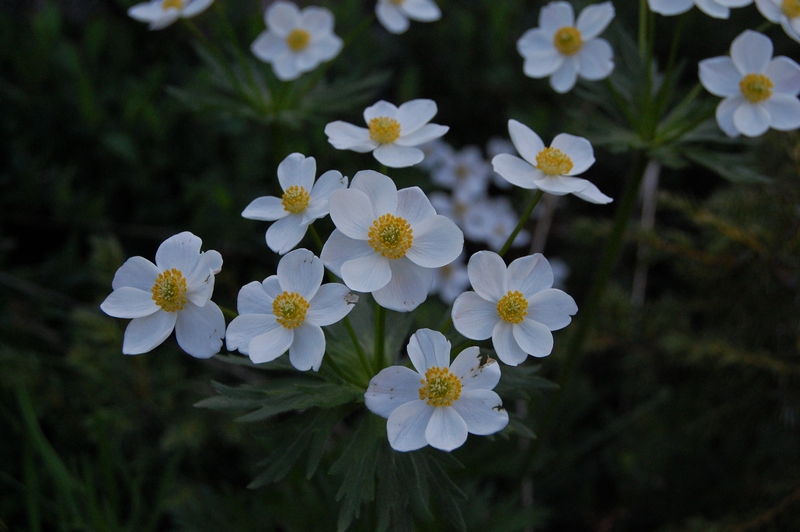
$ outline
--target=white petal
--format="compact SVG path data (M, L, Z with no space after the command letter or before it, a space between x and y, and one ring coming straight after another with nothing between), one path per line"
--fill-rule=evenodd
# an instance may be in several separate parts
M567 58L564 62L553 74L550 78L550 85L556 92L562 94L570 91L574 86L577 80L578 66L578 61L576 57L572 56Z
M560 1L549 3L541 9L539 16L539 26L545 31L552 35L560 28L574 25L574 12L572 6L568 2Z
M780 7L771 0L755 0L756 5L761 14L770 21L774 23L778 23L781 19L782 11Z
M698 8L709 16L720 19L728 19L731 11L726 7L716 2L716 0L695 0L695 3Z
M573 298L564 292L558 289L545 289L527 298L529 304L527 317L546 326L552 331L561 329L567 326L571 321L571 316L576 314L578 309L576 304Z
M287 217L289 213L283 206L281 198L270 196L265 196L254 199L246 208L242 213L243 218L264 221L272 221Z
M354 307L354 304L346 302L346 297L350 294L350 290L344 285L337 283L330 283L321 286L313 298L309 303L309 308L306 315L307 322L320 326L326 326L337 322L344 318Z
M793 40L800 43L800 18L796 17L790 20L786 17L780 17L780 23L786 34Z
M268 295L262 284L256 281L252 281L240 289L237 299L237 309L239 314L262 314L270 312L272 308L273 298Z
M436 268L444 266L455 260L462 253L464 240L463 233L452 220L440 215L434 215L413 226L413 242L405 256L411 261L420 266L427 268Z
M653 12L668 16L676 15L690 10L694 5L693 0L649 0L649 7Z
M226 328L223 314L217 305L213 301L209 301L202 307L189 303L178 314L175 326L176 338L181 348L190 355L197 358L209 358L219 352L222 346Z
M286 191L292 186L298 186L302 187L307 191L311 191L316 174L316 163L314 157L306 157L299 153L292 153L285 158L279 165L277 171L278 179L282 189Z
M151 22L159 19L164 15L164 10L160 2L154 2L144 2L130 7L127 12L128 16L140 22Z
M564 56L559 53L555 48L553 44L553 36L538 28L529 30L517 41L517 50L524 59L523 70L524 74L533 78L542 78L550 75L558 69L564 61Z
M800 66L793 60L784 56L780 56L773 59L765 70L764 74L772 81L773 85L774 94L785 94L793 96L800 94Z
M290 361L295 368L301 371L306 371L310 369L318 371L325 353L325 348L326 344L324 334L320 327L306 322L294 329L294 339L289 349Z
M213 2L213 0L194 0L185 7L182 12L182 16L186 18L195 16L206 10Z
M507 154L500 154L495 156L492 160L493 170L507 181L512 184L526 189L530 189L534 187L533 181L534 167L527 162L515 156Z
M333 191L347 189L348 179L339 172L335 170L330 170L321 175L313 187L310 196L309 204L303 214L304 222L310 222L323 217L329 213L329 199Z
M269 227L266 233L266 242L269 248L276 253L283 255L290 251L299 244L305 235L309 224L303 223L303 217L298 214L291 214L283 218L278 220Z
M200 254L194 269L186 274L186 280L188 292L187 297L193 292L197 290L208 291L209 287L213 290L213 275L221 270L223 261L220 253L214 250L209 250ZM207 295L210 297L210 290Z
M408 368L401 366L392 366L382 370L372 378L364 395L367 408L374 413L386 419L400 405L413 401L419 401L420 374Z
M797 97L785 94L776 94L762 104L770 116L770 127L780 131L788 131L800 128L800 101Z
M615 11L612 2L608 1L600 4L596 4L590 5L583 9L579 15L575 25L580 32L583 40L586 44L604 31L613 19L615 15Z
M351 188L334 191L329 197L329 206L331 218L337 228L345 235L353 239L366 240L368 236L368 232L378 216L368 195L360 190Z
M387 423L387 434L391 447L398 451L411 451L419 449L428 445L425 434L430 420L434 413L435 407L427 405L424 401L418 399L399 406L390 414Z
M292 330L279 325L271 330L252 339L248 347L250 359L255 363L262 363L269 362L276 359L288 350L294 339L294 334Z
M452 312L452 318L455 329L465 337L476 340L484 340L491 336L496 325L500 319L497 310L497 304L486 300L473 291L463 293L455 299Z
M320 256L325 266L336 275L341 278L341 269L343 264L348 261L357 258L375 254L375 252L366 240L355 240L346 236L339 230L335 229L324 245Z
M393 104L384 100L380 100L371 106L367 107L363 113L364 119L367 124L374 118L384 117L389 118L396 118L398 108Z
M395 144L382 144L374 150L373 155L379 162L391 168L402 168L412 166L420 162L424 159L424 153L419 149L414 147L402 146Z
M435 409L427 428L425 434L426 439L432 447L446 451L450 451L461 446L466 440L468 432L466 423L456 410L446 407L441 407Z
M420 329L411 336L407 349L408 355L414 367L420 375L425 375L426 371L432 367L447 368L450 366L450 356L451 344L442 333L429 329Z
M731 46L731 57L736 67L743 76L751 73L762 73L768 66L772 58L773 48L772 41L765 35L749 30L747 30L734 39Z
M756 137L762 135L769 129L770 115L763 106L744 103L736 109L733 115L734 126L744 135L750 137Z
M499 359L508 365L515 366L519 365L527 359L528 355L519 345L514 337L513 329L513 325L500 319L492 332L492 342Z
M563 133L556 136L550 146L558 149L570 157L574 167L565 175L574 176L583 173L594 164L595 160L591 143L587 139Z
M300 11L294 3L282 1L279 1L272 4L267 10L265 14L265 20L269 28L275 31L281 36L285 37L295 28L299 25L300 17Z
M334 16L328 9L314 6L309 6L302 10L300 17L300 21L299 26L306 30L313 35L322 34L328 34L333 31L334 23Z
M277 275L272 275L263 280L262 286L264 290L269 298L269 304L268 308L271 309L273 301L279 294L283 292Z
M200 238L189 232L183 232L167 239L160 245L156 253L156 264L160 270L176 268L185 274L192 271L199 259L199 255L202 242Z
M733 121L733 116L735 112L745 101L741 95L727 98L722 100L716 109L716 118L720 129L730 137L738 137L740 133Z
M392 278L392 271L389 265L390 260L373 251L371 254L346 261L341 268L341 276L346 285L353 290L361 292L372 292L380 289L386 286Z
M531 319L525 318L521 323L515 324L512 328L514 338L522 350L535 357L543 357L548 355L552 352L553 344L553 339L552 334L546 326Z
M416 226L423 221L437 214L424 192L420 188L415 186L402 189L398 191L397 202L395 213L396 215L405 219L414 230L414 237L416 240Z
M391 269L391 280L382 288L371 293L377 303L385 308L401 312L407 312L413 310L426 299L432 285L434 275L433 270L418 266L405 258L402 258L388 262Z
M403 135L395 141L395 144L399 146L417 146L441 137L449 131L449 127L437 124L426 124L409 135Z
M168 9L161 17L152 21L149 25L149 30L157 30L162 29L170 25L176 21L180 16L180 12L176 9Z
M129 323L125 331L122 350L123 354L133 355L145 353L150 351L162 343L170 335L175 325L177 314L173 312L166 312L161 310L148 316L134 319Z
M344 44L342 39L335 35L331 34L317 38L313 41L307 50L309 54L313 55L319 62L331 60L339 54Z
M435 116L437 112L437 105L433 100L427 99L416 99L404 103L397 109L396 118L400 124L401 138L411 134L418 130Z
M364 170L356 173L351 183L350 189L355 190L359 190L367 194L373 207L374 219L386 213L394 213L397 205L397 189L393 180L387 176L375 171L369 170Z
M400 10L388 1L383 2L379 1L376 6L376 15L379 21L386 29L392 33L399 34L405 32L409 26L409 20Z
M471 347L462 351L453 362L450 367L450 371L460 379L462 383L462 391L467 391L483 389L489 390L494 388L499 382L501 375L499 364L494 359L488 358L485 364L480 364L481 357L479 347Z
M733 96L740 93L740 84L742 76L730 57L718 57L702 60L699 64L699 78L704 87L712 94L723 97Z
M400 6L400 9L411 19L422 22L429 22L441 19L441 12L436 4L431 0L405 0Z
M277 275L283 290L297 293L308 301L312 299L321 285L324 273L324 267L322 261L307 249L300 249L291 252L281 259L277 268Z
M371 151L377 147L378 143L370 139L368 129L341 121L334 121L326 125L324 131L328 138L329 143L336 149L347 149L362 153Z
M158 311L160 308L155 302L151 291L147 291L128 286L123 286L113 291L103 302L100 307L105 313L112 317L129 319L134 318L139 318L150 315Z
M534 187L542 190L545 192L556 195L561 195L579 192L586 188L590 182L582 178L563 176L546 176L542 173L542 177L534 180Z
M483 298L496 304L508 292L507 273L507 268L502 258L496 253L484 250L476 253L471 256L468 263L468 272L471 284L476 293Z
M297 54L293 52L288 52L275 58L272 62L273 72L278 79L282 81L289 81L297 78L304 72L298 68L297 59Z
M160 271L152 262L140 256L136 256L128 259L116 272L112 284L112 289L117 289L126 286L137 288L147 291L151 290Z
M537 165L536 158L545 147L544 143L536 133L522 123L512 119L508 123L508 128L511 140L519 154L529 163L533 166Z
M580 191L573 192L573 195L585 201L596 204L606 204L612 202L612 198L604 194L593 184L587 181L588 185Z
M281 56L287 54L289 50L284 37L279 36L275 33L270 31L263 31L251 45L250 50L257 58L264 62L271 63Z
M469 433L480 435L488 435L498 432L507 426L509 419L508 413L502 406L502 400L493 390L479 389L462 393L461 397L451 406L464 420Z
M552 287L554 280L552 269L546 258L541 254L537 253L514 260L508 267L508 290L515 291L520 291L526 299L541 291Z
M610 44L605 39L594 39L585 43L581 48L577 55L578 59L578 72L581 78L593 81L604 79L610 75L614 68L613 51Z
M270 309L270 314L241 314L232 320L227 329L226 334L226 345L228 350L232 351L237 350L246 355L249 354L249 344L253 339L266 333L278 327L283 327L276 320Z

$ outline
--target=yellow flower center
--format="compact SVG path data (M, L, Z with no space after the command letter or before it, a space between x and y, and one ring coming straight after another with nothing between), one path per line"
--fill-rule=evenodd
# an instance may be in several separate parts
M305 49L309 45L310 39L310 33L300 28L294 28L286 38L286 43L291 50L295 52L299 52Z
M549 176L564 175L570 172L573 167L573 163L570 157L560 150L556 148L548 147L537 154L536 158L537 168L545 174Z
M390 0L393 4L398 6L403 4L405 0Z
M773 84L769 78L762 74L753 73L745 76L740 82L740 89L744 97L751 103L758 103L763 101L769 99L772 94Z
M310 194L304 187L295 185L289 187L282 196L283 209L293 214L297 214L303 212L308 206L310 199Z
M521 323L527 314L528 302L520 291L510 291L498 301L497 308L498 315L505 321L509 323L516 324Z
M152 298L159 307L168 312L175 312L183 309L187 300L185 296L187 290L186 281L180 270L173 268L160 273L157 277L155 283L152 288Z
M404 218L395 216L391 214L385 214L374 221L368 232L368 241L371 247L378 253L385 257L392 259L397 259L403 257L412 245L413 239L413 231L408 223Z
M386 117L375 117L370 120L368 126L370 138L374 141L382 144L391 143L398 139L400 136L401 127L398 121L392 118Z
M583 44L581 33L576 27L567 26L559 29L554 36L553 43L558 52L564 55L572 55L578 52L581 48Z
M163 0L162 9L166 11L171 8L179 9L183 9L184 5L183 0Z
M791 18L800 17L800 0L783 0L782 5L782 9L787 18Z
M449 406L458 399L461 393L462 385L459 378L450 372L449 368L431 367L425 372L425 379L420 379L420 383L423 385L419 390L419 396L420 400L426 400L427 404L437 407L445 406Z
M309 307L307 300L297 293L284 291L276 297L273 303L273 312L279 324L288 329L292 329L298 327L305 321L306 313Z

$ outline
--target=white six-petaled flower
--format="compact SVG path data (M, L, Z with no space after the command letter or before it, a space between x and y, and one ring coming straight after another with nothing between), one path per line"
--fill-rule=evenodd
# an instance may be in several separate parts
M606 40L597 38L606 28L616 14L611 2L587 6L579 15L576 22L571 4L561 1L549 3L541 9L539 17L539 27L527 31L517 42L517 49L524 59L523 71L528 77L539 78L550 77L550 85L557 93L566 93L574 87L578 77L593 81L603 79L609 76L614 67L612 48Z
M259 197L251 202L242 213L244 218L266 221L277 221L266 231L266 244L276 253L285 254L296 246L302 239L309 225L329 212L329 197L334 190L346 188L348 180L340 172L333 170L325 172L315 183L316 163L314 157L305 157L297 152L288 156L279 164L277 174L280 185L284 192L281 198L270 196Z
M756 6L765 18L774 23L779 23L789 37L800 43L800 0L756 0Z
M318 370L322 362L326 344L322 326L330 325L344 318L354 308L348 287L338 283L321 284L324 273L322 261L306 249L299 249L285 255L279 262L276 275L270 276L261 283L253 281L240 289L237 303L239 315L228 326L226 341L228 350L238 350L256 363L271 362L288 350L291 364L299 371Z
M751 4L754 0L647 0L651 10L659 14L667 16L677 15L689 11L693 6L697 6L701 11L712 17L722 19L727 19L730 14L730 8L742 7Z
M474 291L466 292L457 298L453 305L452 316L454 327L465 337L476 340L483 340L491 337L494 348L500 360L507 364L515 366L525 361L528 356L543 357L551 353L553 345L552 331L566 327L578 309L573 298L561 290L552 288L554 280L553 272L547 260L540 253L516 259L507 268L499 255L489 251L480 251L471 257L468 264L468 275Z
M441 11L433 0L378 0L375 11L379 21L389 32L397 34L403 33L409 28L409 19L421 22L431 22L441 19Z
M131 355L146 353L158 346L175 330L178 343L183 350L196 358L208 358L219 352L225 332L224 316L218 306L210 300L214 285L214 275L222 269L222 256L216 251L200 252L202 240L188 231L164 240L156 252L156 265L141 256L131 257L117 270L112 283L113 291L100 306L103 311L113 317L132 319L125 331L122 352Z
M590 203L603 204L613 201L589 181L575 176L584 172L595 162L591 143L583 138L567 134L560 134L555 137L550 147L546 147L540 137L528 127L513 119L508 124L512 142L523 159L509 154L501 154L494 157L492 163L495 171L512 184L528 189L538 189L551 194L558 195L572 194Z
M325 8L313 6L306 7L302 11L292 2L278 1L271 5L265 12L265 20L267 27L251 45L251 51L259 59L272 65L276 77L283 81L294 80L304 73L314 70L321 63L333 59L341 50L344 41L333 33L334 21L333 14Z
M152 0L150 1L137 4L128 9L128 15L136 20L149 23L149 29L154 30L162 29L170 25L180 18L188 18L193 17L199 14L209 7L213 2L213 0Z
M426 99L417 99L402 104L399 108L388 102L382 100L364 110L364 118L368 128L359 127L342 121L335 121L327 124L324 130L331 145L338 149L345 149L363 153L372 151L374 156L380 163L393 168L407 167L421 162L424 157L423 151L414 147L442 136L450 129L446 126L428 123L437 112L437 106L434 101Z
M335 191L330 198L330 215L336 227L323 247L321 257L326 267L342 279L350 289L360 292L371 292L377 303L386 308L398 311L411 311L425 300L433 282L433 269L445 266L457 258L463 247L463 233L452 221L436 212L422 190L415 186L398 190L390 178L375 171L365 170L355 174L349 189Z
M747 29L732 42L730 57L724 56L707 59L699 62L699 77L704 87L713 94L724 98L716 108L716 116L719 126L728 136L735 137L741 134L750 137L760 136L770 128L783 131L793 130L800 127L800 101L797 96L800 92L800 66L793 60L783 56L772 58L773 48L772 42L767 36Z
M502 430L508 423L508 415L502 406L502 400L493 390L501 376L499 365L492 359L487 359L482 365L478 347L470 347L461 352L450 365L450 344L441 333L427 329L420 329L412 336L408 345L408 354L415 370L402 366L392 366L384 369L371 380L365 394L365 405L374 413L387 419L387 432L390 446L397 451L412 451L430 445L438 449L450 451L461 446L466 440L468 433L479 435L490 435Z

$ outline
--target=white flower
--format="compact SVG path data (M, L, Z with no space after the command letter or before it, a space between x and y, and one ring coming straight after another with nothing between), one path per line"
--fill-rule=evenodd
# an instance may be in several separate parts
M149 0L151 1L137 4L128 9L128 15L138 21L149 23L149 29L154 30L162 29L170 25L180 18L188 18L193 17L199 14L209 7L213 2L213 0Z
M276 221L266 232L266 244L276 253L285 254L296 246L303 238L309 225L329 212L329 197L334 190L346 188L348 180L340 172L333 170L326 172L314 183L316 172L316 165L314 157L305 157L297 152L288 156L279 164L277 174L280 185L284 192L281 198L269 196L260 197L252 201L241 214L244 218L266 221Z
M783 56L772 58L773 48L771 40L767 36L747 30L732 41L731 56L717 57L704 60L699 63L699 77L704 87L713 94L724 98L717 107L716 116L720 129L732 138L742 134L749 137L760 136L770 128L782 131L794 130L800 127L800 101L797 97L800 92L800 66L795 61Z
M502 362L515 366L525 361L529 354L535 357L544 357L551 353L553 345L552 331L567 327L578 308L572 297L560 290L552 288L554 280L553 272L547 260L540 253L516 259L507 268L499 255L489 251L480 251L471 257L468 264L469 278L474 291L465 292L455 300L452 313L454 327L465 337L476 340L483 340L491 337L495 351Z
M409 26L409 19L421 22L429 22L441 19L441 11L433 0L378 0L376 7L376 15L379 21L389 32L397 34L405 32Z
M305 248L290 252L279 261L276 275L272 275L260 283L254 281L241 288L238 297L238 316L228 326L226 341L228 350L238 350L256 363L271 362L288 350L291 364L298 370L319 369L325 352L326 342L321 327L333 324L346 316L353 308L349 297L350 293L347 287L338 283L321 284L324 272L323 263Z
M550 2L540 10L539 27L528 31L517 41L517 49L525 59L523 70L528 77L539 78L550 76L550 85L557 93L565 93L571 90L575 84L578 76L593 81L608 77L614 68L613 50L607 41L596 37L604 31L615 15L615 11L611 2L588 6L580 13L576 23L572 6L568 2Z
M158 346L175 330L178 343L183 350L196 358L208 358L219 352L225 332L225 320L219 307L210 300L214 285L214 275L222 269L222 256L216 251L200 252L202 240L188 231L167 238L156 251L155 264L140 256L130 258L117 270L112 283L113 291L100 306L103 311L113 317L133 319L126 328L122 352L131 355L146 353Z
M513 144L510 140L499 137L491 137L487 143L486 148L487 157L491 160L495 156L501 154L513 154L515 151ZM502 190L506 190L510 189L512 185L496 172L492 171L491 176L491 183Z
M415 186L399 190L390 178L377 172L367 170L356 173L348 190L336 190L330 197L331 218L337 227L324 245L321 256L325 266L342 279L348 287L359 292L371 292L377 303L386 308L398 311L411 311L426 299L433 280L433 268L442 267L454 260L463 250L463 233L452 221L443 216L438 215L421 189Z
M765 18L774 23L780 23L787 35L795 41L800 42L800 1L796 0L756 0L756 6Z
M546 148L540 137L528 127L512 119L508 126L512 142L523 159L507 154L501 154L494 157L492 163L495 171L512 184L528 189L538 189L551 194L558 195L573 194L586 201L598 204L604 204L613 201L590 182L582 178L572 177L586 171L595 161L592 147L589 141L583 138L567 134L560 134L555 137L550 146Z
M431 177L433 182L443 187L457 192L461 199L473 199L483 197L486 193L489 177L493 170L483 157L480 149L476 146L467 146L443 160L441 165L432 172Z
M712 17L722 19L727 19L730 14L730 8L742 7L751 4L754 0L648 0L649 6L651 10L662 15L668 16L677 15L690 10L693 6L697 6L703 12Z
M434 279L430 293L438 293L444 303L449 304L453 302L457 296L464 292L469 286L469 280L466 266L464 252L452 262L440 268L434 270Z
M313 6L307 7L300 11L294 3L279 1L271 5L265 12L265 21L268 29L260 34L251 46L252 53L259 59L272 65L276 77L283 81L297 79L301 74L314 70L320 63L328 61L337 56L343 45L342 40L333 33L334 18L331 12L325 8Z
M423 328L412 335L408 345L408 354L415 370L402 366L392 366L384 369L371 380L365 395L366 406L374 413L387 419L388 442L396 451L412 451L430 445L438 449L450 451L461 446L466 440L467 434L486 435L495 433L506 427L509 418L500 398L492 389L498 384L501 375L499 365L491 358L482 365L478 347L466 348L450 363L450 344L441 333Z
M437 106L434 101L426 99L417 99L402 104L399 108L390 103L382 100L364 110L364 118L369 128L363 128L341 121L337 121L327 124L324 130L331 145L338 149L347 149L362 153L374 151L374 156L380 163L393 168L407 167L421 162L424 157L422 150L414 147L442 136L448 131L450 127L428 123L437 112Z

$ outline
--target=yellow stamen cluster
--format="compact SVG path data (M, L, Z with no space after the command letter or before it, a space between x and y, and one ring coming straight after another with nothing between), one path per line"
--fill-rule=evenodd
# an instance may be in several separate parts
M162 9L166 11L171 8L179 9L183 9L184 5L183 0L163 0Z
M284 291L276 297L273 303L273 312L279 324L288 329L292 329L297 327L304 323L309 305L306 299L296 292L288 292Z
M559 53L566 55L572 55L578 52L581 48L583 44L583 41L581 33L576 27L567 26L559 29L555 34L553 40L554 46Z
M286 190L282 197L282 205L285 210L293 214L297 214L303 212L308 206L310 199L310 194L303 186L293 185Z
M499 317L508 323L517 324L521 323L527 314L528 302L520 291L510 291L498 301L497 310Z
M405 0L390 0L393 4L398 6L403 4Z
M462 387L461 381L457 376L450 372L449 368L431 367L425 372L425 379L419 379L422 386L419 390L419 396L420 400L425 400L428 404L436 407L449 406L459 398L461 393Z
M570 157L560 150L556 148L548 147L537 154L536 158L537 168L545 174L549 176L564 175L570 172L573 167L573 162Z
M800 0L783 0L782 5L782 11L787 17L791 19L796 17L800 17Z
M180 270L173 268L160 273L157 277L155 283L152 288L152 300L165 311L170 312L175 312L183 309L187 301L185 294L187 290L186 281Z
M310 33L300 28L294 28L286 38L286 43L291 50L295 52L299 52L305 49L310 43Z
M392 259L398 259L404 256L413 243L413 231L408 223L404 218L385 213L384 215L375 220L368 231L368 241L371 247L378 253L385 257Z
M372 140L381 144L391 143L395 141L400 137L401 127L399 122L393 118L385 117L375 117L368 122L369 135Z
M740 89L745 99L752 103L758 103L770 98L772 94L773 84L770 78L762 74L752 73L743 77L740 83Z

